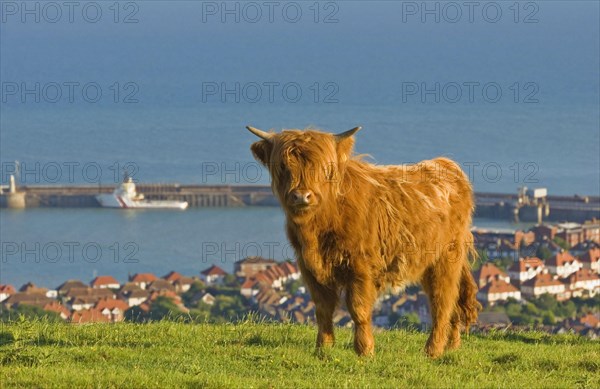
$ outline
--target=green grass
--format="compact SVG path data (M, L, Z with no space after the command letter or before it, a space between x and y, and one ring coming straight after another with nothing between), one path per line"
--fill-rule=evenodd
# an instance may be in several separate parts
M353 354L350 330L337 330L338 344L320 356L314 352L315 328L310 326L248 322L239 324L187 324L170 322L73 325L58 323L24 321L4 325L0 331L1 387L256 387L260 388L323 387L525 387L600 387L600 342L587 340L577 336L554 336L532 332L464 336L462 348L434 361L427 359L422 352L427 334L396 330L376 332L376 357L360 359Z

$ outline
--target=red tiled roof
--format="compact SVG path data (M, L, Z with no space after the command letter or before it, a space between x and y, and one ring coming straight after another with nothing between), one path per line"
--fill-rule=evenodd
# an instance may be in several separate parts
M559 280L554 278L551 274L547 273L540 273L535 277L523 283L524 286L540 287L547 286L552 286L563 285Z
M175 303L179 303L181 300L180 296L175 293L175 292L168 290L162 290L158 291L153 291L150 295L148 299L149 301L153 301L157 299L159 297L165 297L169 298L175 302Z
M600 261L600 248L594 248L589 250L580 257L581 262L586 263L595 263Z
M70 313L70 311L64 306L58 302L57 301L53 301L44 305L43 309L47 311L55 312L61 314L62 314L66 317L69 317Z
M115 284L119 285L120 284L114 277L110 276L98 276L91 282L91 286L99 286Z
M579 317L579 322L590 327L595 328L599 326L600 326L600 315L596 314L588 313L588 314L580 318Z
M491 278L496 278L499 276L503 278L507 277L506 273L505 273L493 264L488 262L482 265L475 273L475 279L478 281L483 280L487 280Z
M150 273L138 273L129 278L131 282L142 283L140 282L148 283L154 281L158 279L154 274Z
M224 276L228 274L227 272L226 272L221 268L215 265L212 265L212 266L205 270L201 272L202 275L209 276Z
M22 285L20 289L19 290L20 292L31 293L44 293L44 294L49 290L46 288L37 287L34 283L30 282L26 283L27 284Z
M589 281L596 280L600 277L597 274L590 269L581 269L573 273L565 278L567 281L572 284L579 281Z
M286 262L281 263L280 266L284 272L288 275L296 273L298 273L298 269L294 265L289 262L286 261Z
M519 261L514 263L509 269L509 271L514 272L519 272L517 273L526 272L530 267L535 269L539 267L544 267L542 260L536 257L527 257L525 258L520 258Z
M7 285L0 285L0 293L8 294L12 294L16 293L16 292L15 288L11 285L9 284L5 284Z
M94 308L90 308L92 309L77 311L73 312L70 321L73 323L81 323L102 322L108 322L111 320L102 314L100 310Z
M254 279L248 279L241 285L241 289L251 288L255 286L257 283L258 282Z
M558 253L550 258L546 261L546 266L551 266L558 267L563 266L568 263L572 263L572 262L576 261L576 258L571 255L568 251L563 251L565 252Z
M125 301L118 299L112 299L104 298L102 299L101 299L96 303L95 308L101 311L106 308L107 308L112 311L113 309L117 308L122 311L126 311L129 307L129 306Z
M168 281L173 283L183 277L181 274L175 271L171 271L166 275L162 278Z
M480 292L485 293L491 294L500 293L517 292L519 291L515 286L502 280L494 279L480 289Z

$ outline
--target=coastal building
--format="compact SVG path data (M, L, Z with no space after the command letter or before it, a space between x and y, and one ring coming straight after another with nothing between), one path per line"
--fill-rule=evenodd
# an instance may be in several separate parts
M47 297L45 293L32 293L18 292L11 295L3 301L4 306L8 308L14 308L19 305L29 305L36 306L42 308L47 304L54 302L56 300Z
M539 258L535 257L528 257L524 258L519 258L519 260L511 265L508 270L509 278L517 285L523 282L531 279L542 272L545 266L543 262Z
M7 285L0 285L0 302L1 302L7 299L11 295L16 293L16 292L15 288L11 285L9 284L5 284Z
M59 296L66 295L71 288L86 288L89 286L79 280L74 280L70 279L72 280L68 280L62 284L57 288L57 291Z
M200 273L200 279L208 285L221 285L223 282L225 277L229 274L218 266L213 265Z
M566 289L565 284L557 279L559 278L545 271L521 284L521 291L524 297L538 297L544 294L548 294L555 295L560 300L564 299Z
M138 289L128 289L119 293L119 298L125 301L130 307L134 306L138 306L145 302L150 297L150 292L140 288Z
M271 267L278 265L276 261L272 259L267 259L260 257L248 257L236 262L234 265L234 272L237 277L242 278L247 278L251 277L260 272L266 270Z
M132 283L136 284L142 288L142 289L146 289L148 284L158 279L154 274L150 273L138 273L131 276L129 277L129 281Z
M94 279L90 284L92 288L107 288L116 289L120 288L120 284L114 277L110 276L99 276L95 278Z
M566 287L566 291L570 293L570 297L593 297L600 292L600 278L597 273L589 269L581 269L565 277L564 282Z
M492 263L488 262L484 264L478 269L474 273L474 277L477 284L480 289L490 282L494 280L500 280L506 283L510 282L509 276Z
M557 275L560 277L565 277L574 272L578 271L582 266L581 262L580 262L567 251L563 251L554 255L546 261L545 265L550 273Z
M557 230L555 235L566 241L571 247L587 240L596 241L596 242L600 241L600 222L597 220L593 220L584 222L583 224L570 222L560 223L556 225Z
M176 289L174 285L170 282L164 279L157 279L147 284L146 289L147 290L151 292L153 291L157 291L166 290L175 292Z
M93 323L110 322L110 319L104 315L102 313L99 309L91 308L90 309L86 309L78 311L73 312L70 318L70 322L74 324Z
M49 303L48 303L43 306L44 311L54 312L58 314L64 320L66 320L70 317L71 313L66 307L57 301L53 301Z
M95 304L94 308L100 311L102 315L108 318L112 322L116 322L123 321L125 312L129 307L128 303L120 299L116 299L102 298Z
M505 301L511 298L517 300L521 300L521 291L511 284L503 279L493 279L482 287L477 294L477 299L486 304L493 305L499 301Z
M598 274L600 274L600 248L594 248L588 250L582 255L579 257L579 261L580 261L584 269L589 269L593 271Z

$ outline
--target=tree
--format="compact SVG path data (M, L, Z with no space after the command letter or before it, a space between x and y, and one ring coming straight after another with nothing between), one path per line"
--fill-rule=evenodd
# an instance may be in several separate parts
M215 302L211 309L211 318L221 322L227 321L231 321L235 319L240 317L243 312L247 311L247 309L244 305L242 299L241 301L241 296L234 296L220 295L215 298Z
M237 277L233 274L226 274L228 275L224 276L223 283L223 285L229 287L233 288L237 288L241 286L240 282L239 282Z
M164 319L180 319L185 318L180 308L169 298L165 296L160 296L150 304L150 311L146 311L137 306L132 307L125 312L125 316L126 320L137 322L156 321Z
M569 243L562 238L557 236L556 236L553 240L555 243L565 250L568 250L572 247L568 244Z
M552 257L552 253L550 249L548 247L540 245L536 251L536 256L541 259L544 260L546 260Z
M556 323L556 320L554 315L552 311L546 311L548 312L544 312L542 316L542 321L544 325L552 325Z
M0 321L4 322L17 320L21 317L28 320L37 319L42 319L47 320L53 322L58 321L62 321L60 315L56 312L51 311L47 311L37 306L20 304L15 307L11 309L3 308L0 311Z
M205 287L204 283L198 280L190 285L190 289L181 295L183 303L187 306L192 306L191 302L195 295L196 296L198 293L202 292Z
M287 284L286 287L287 291L292 295L295 295L298 291L300 287L304 286L304 284L302 280L300 279L296 280L295 280Z

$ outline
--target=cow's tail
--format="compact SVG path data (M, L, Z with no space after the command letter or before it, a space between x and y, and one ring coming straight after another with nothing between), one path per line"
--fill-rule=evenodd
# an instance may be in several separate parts
M459 296L458 304L461 321L467 331L468 331L470 325L476 323L479 312L482 308L481 304L477 301L476 297L478 290L477 285L471 273L470 260L463 261L463 266L461 274ZM469 242L467 249L472 261L477 259L477 253L472 242Z

